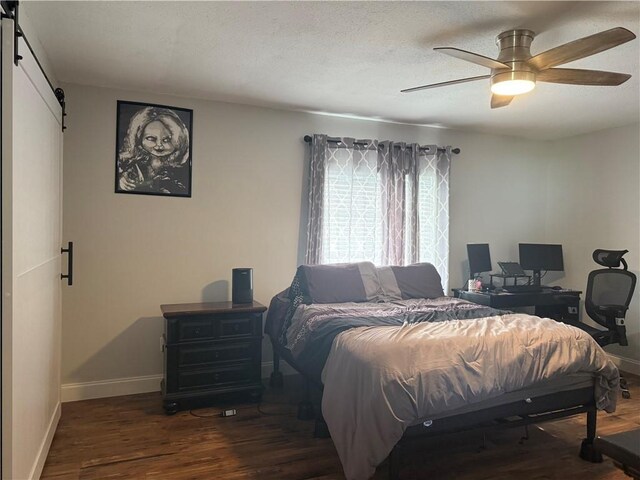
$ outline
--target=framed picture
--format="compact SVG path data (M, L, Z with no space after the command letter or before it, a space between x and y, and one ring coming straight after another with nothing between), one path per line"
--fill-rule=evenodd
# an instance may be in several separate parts
M118 101L117 104L115 193L191 197L192 169L191 147L192 143L192 110L182 108L136 102Z

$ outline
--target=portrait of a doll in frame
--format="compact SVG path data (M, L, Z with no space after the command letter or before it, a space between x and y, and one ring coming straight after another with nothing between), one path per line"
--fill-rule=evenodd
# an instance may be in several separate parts
M117 136L115 193L122 193L191 197L191 173L192 161L191 156L192 134L192 110L175 107L122 101L117 102Z

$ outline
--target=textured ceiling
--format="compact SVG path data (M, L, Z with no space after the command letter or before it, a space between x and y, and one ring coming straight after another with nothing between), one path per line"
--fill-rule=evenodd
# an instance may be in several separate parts
M433 46L453 46L496 58L495 35L513 27L533 29L537 34L531 49L534 55L555 46L620 25L640 34L640 2L245 2L21 2L49 56L59 81L162 93L289 109L323 112L544 139L559 138L640 121L639 39L566 66L570 68L586 68L630 73L634 76L620 87L591 87L539 83L533 92L517 99L508 107L491 111L488 80L400 95L402 88L489 73L482 67L434 52Z

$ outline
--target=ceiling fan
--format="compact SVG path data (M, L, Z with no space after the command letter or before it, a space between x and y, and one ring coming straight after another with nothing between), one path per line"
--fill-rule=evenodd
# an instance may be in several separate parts
M635 34L623 27L617 27L564 44L533 56L530 52L530 47L535 35L533 31L522 29L509 30L497 35L496 42L500 50L497 60L481 55L452 47L439 47L433 50L492 69L490 74L426 85L400 90L403 93L487 79L491 80L491 108L508 106L515 96L526 93L534 89L536 81L578 85L615 86L622 84L632 76L627 74L593 70L553 68L615 47L636 38Z

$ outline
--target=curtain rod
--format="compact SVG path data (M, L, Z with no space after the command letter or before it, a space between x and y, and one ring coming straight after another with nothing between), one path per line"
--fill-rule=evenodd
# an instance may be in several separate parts
M329 142L336 143L340 143L341 139L328 137L327 140ZM313 138L309 135L305 135L303 138L306 143L311 143L312 139ZM453 148L452 147L451 152L455 154L459 154L461 152L460 148ZM357 141L353 143L356 145L367 145L367 143L363 142L357 142ZM439 147L437 150L440 152L443 152L447 149ZM422 147L419 149L423 150L427 150L427 148Z

